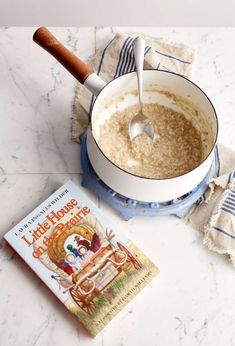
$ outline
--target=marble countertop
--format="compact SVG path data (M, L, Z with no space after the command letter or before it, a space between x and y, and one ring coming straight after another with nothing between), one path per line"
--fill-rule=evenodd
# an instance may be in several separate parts
M202 234L190 228L175 217L134 218L127 222L123 221L112 209L87 192L107 216L111 219L157 263L161 271L160 275L95 339L89 338L74 318L42 283L14 253L1 240L0 263L0 280L1 284L0 305L0 346L78 345L113 346L146 345L215 346L235 345L235 270L225 258L209 251L202 243ZM71 179L79 184L81 177L81 169L79 163L79 145L70 141L71 113L71 106L75 81L60 65L33 43L31 39L34 28L0 28L0 105L1 113L0 136L0 178L1 210L0 227L1 237L10 229L65 181ZM192 78L210 97L217 111L220 124L219 141L228 146L235 148L234 92L235 88L235 47L233 43L235 36L235 28L122 28L85 27L83 28L54 28L53 31L62 42L84 59L106 44L116 31L133 31L143 32L170 40L184 43L194 48L197 53Z

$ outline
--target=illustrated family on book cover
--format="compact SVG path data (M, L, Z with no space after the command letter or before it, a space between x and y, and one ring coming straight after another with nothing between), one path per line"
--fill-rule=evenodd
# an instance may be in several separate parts
M69 311L76 315L94 337L158 272L157 267L130 241L124 235L118 231L101 215L100 211L85 195L76 185L69 181L19 224L12 229L5 237L10 244L52 290L65 305Z

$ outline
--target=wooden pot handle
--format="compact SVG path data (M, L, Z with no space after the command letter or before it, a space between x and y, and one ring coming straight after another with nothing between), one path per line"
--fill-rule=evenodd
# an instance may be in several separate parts
M33 40L58 60L73 76L83 84L87 78L93 71L86 63L81 60L58 41L47 28L43 27L39 27L41 28L37 29L33 36Z

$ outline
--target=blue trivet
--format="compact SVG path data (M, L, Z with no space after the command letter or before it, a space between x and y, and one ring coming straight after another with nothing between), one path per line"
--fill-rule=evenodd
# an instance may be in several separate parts
M120 213L124 220L128 220L137 215L148 216L176 215L180 217L185 216L194 203L198 203L204 198L204 194L208 187L207 182L219 175L219 168L218 151L216 147L214 160L211 169L201 183L194 188L191 192L179 198L164 203L150 202L142 202L128 198L114 191L105 184L97 175L93 169L88 157L86 142L86 131L81 136L81 164L83 172L82 186L91 190L94 194L107 203Z

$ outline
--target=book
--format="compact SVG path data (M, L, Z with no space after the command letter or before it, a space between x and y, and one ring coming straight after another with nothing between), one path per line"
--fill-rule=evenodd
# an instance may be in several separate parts
M73 313L92 336L96 336L120 310L150 282L159 271L155 264L146 256L130 240L105 218L102 212L86 195L79 186L75 185L72 181L68 181L45 201L18 224L11 229L4 237L9 244L55 294L71 313Z

